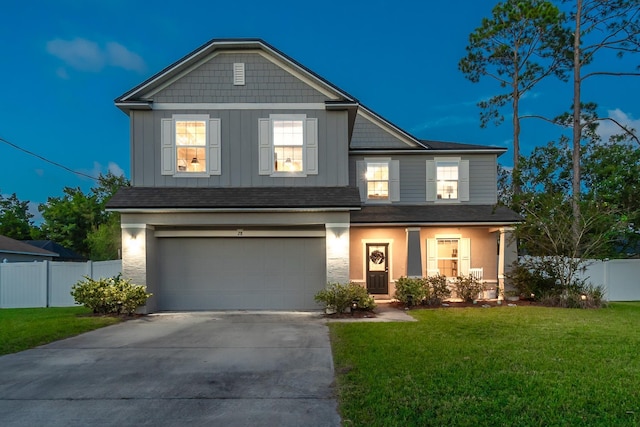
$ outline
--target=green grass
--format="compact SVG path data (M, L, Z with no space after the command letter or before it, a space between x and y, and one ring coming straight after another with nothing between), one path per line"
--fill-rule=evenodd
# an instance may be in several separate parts
M39 308L17 309L0 309L0 355L17 352L109 325L119 322L120 318L97 316L86 316L91 311L83 307L66 307L64 308Z
M613 303L609 308L597 310L562 309L530 306L489 308L414 310L410 312L418 321L414 323L331 323L330 327L341 415L346 426L640 426L640 303Z

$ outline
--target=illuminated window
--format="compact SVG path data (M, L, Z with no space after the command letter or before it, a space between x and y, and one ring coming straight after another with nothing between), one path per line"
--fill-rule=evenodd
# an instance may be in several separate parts
M300 172L304 171L303 156L304 134L304 127L303 120L273 120L273 138L274 160L274 171L281 172Z
M213 118L205 114L175 114L170 118L161 118L161 174L179 178L206 177L214 175L221 175L221 122L219 118Z
M440 274L450 277L454 277L458 276L459 246L459 239L437 239L437 266Z
M458 199L458 182L459 166L457 162L438 162L437 165L436 179L437 183L437 199L455 200Z
M368 200L389 200L389 164L385 162L386 163L367 163L366 176L366 192Z
M267 118L258 119L259 174L277 177L302 177L318 174L318 118L309 118L304 114L272 114Z
M206 121L175 121L175 131L177 170L179 172L206 172Z

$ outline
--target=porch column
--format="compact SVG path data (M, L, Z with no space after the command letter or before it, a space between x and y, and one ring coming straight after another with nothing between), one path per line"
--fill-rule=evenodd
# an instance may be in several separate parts
M350 238L349 233L350 227L350 223L325 223L326 231L326 279L327 283L349 283L349 245Z
M505 269L509 267L514 262L517 257L517 249L515 243L511 237L512 227L501 227L499 230L499 246L498 269L498 300L503 300L505 293Z
M407 277L423 277L422 268L422 262L420 238L420 227L415 228L406 228L407 238L407 262L406 271Z
M149 259L149 251L153 252L154 238L153 227L146 224L123 224L121 225L122 237L122 277L125 279L130 279L135 285L147 285L147 292L155 293L153 278L153 272L148 271L154 261ZM153 296L147 302L147 306L142 307L142 312L147 313L155 310L155 300Z

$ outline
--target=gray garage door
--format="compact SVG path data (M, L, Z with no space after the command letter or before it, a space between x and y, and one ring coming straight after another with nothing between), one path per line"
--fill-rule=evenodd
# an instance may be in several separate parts
M160 310L205 310L226 309L287 310L320 308L313 299L314 294L325 286L325 238L302 237L294 238L158 238L159 289L157 295Z

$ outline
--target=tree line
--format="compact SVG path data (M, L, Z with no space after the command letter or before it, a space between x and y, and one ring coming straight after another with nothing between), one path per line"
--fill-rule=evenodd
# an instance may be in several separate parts
M635 64L629 70L614 58L636 57L640 50L640 2L635 0L507 0L496 4L490 17L482 19L481 24L470 34L466 54L459 62L459 69L472 83L487 80L497 83L497 94L479 103L481 126L503 123L505 115L510 115L513 132L513 171L500 170L500 200L522 215L525 221L517 230L523 252L538 255L555 255L567 257L622 257L640 252L640 203L638 196L640 173L640 140L635 130L614 118L599 115L596 100L586 99L583 89L584 82L599 79L606 85L606 79L640 76L640 67ZM524 97L546 79L556 79L566 83L568 109L551 117L541 114L520 114L520 103ZM541 120L558 126L558 138L544 145L538 145L529 156L521 156L521 120ZM619 131L606 141L602 141L597 128L605 121L613 123Z
M100 175L97 179L97 184L86 193L79 188L65 187L61 197L48 197L47 201L37 207L43 219L41 224L36 225L33 220L34 216L29 210L29 201L20 201L15 193L8 196L0 196L0 234L18 240L51 240L91 260L98 261L119 258L121 245L120 216L118 212L106 212L105 205L119 188L130 185L128 179L109 172L105 175Z

